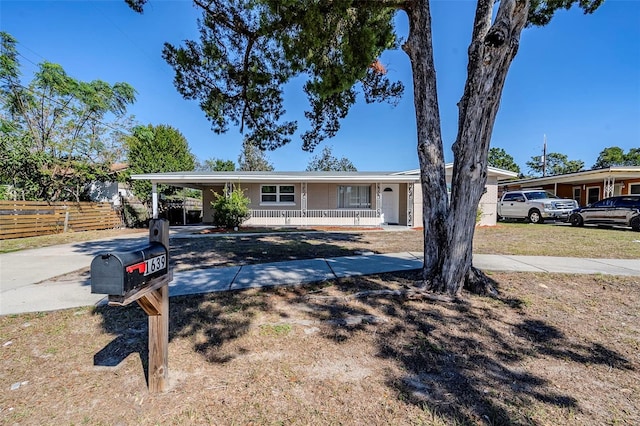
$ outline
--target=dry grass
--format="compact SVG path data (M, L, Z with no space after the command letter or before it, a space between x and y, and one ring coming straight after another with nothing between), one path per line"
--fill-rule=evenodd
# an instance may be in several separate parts
M6 253L21 250L62 244L75 243L115 237L115 236L132 235L147 235L148 230L138 229L111 229L109 230L72 232L34 237L19 238L4 240L0 240L0 253Z
M587 227L579 228L563 223L537 225L524 223L500 223L497 227L477 227L474 238L474 252L486 254L501 254L601 258L635 259L640 257L640 233L624 228Z
M145 379L147 358L147 317L137 305L124 308L102 307L0 317L0 424L105 424L150 425L161 424L257 424L440 425L461 424L496 425L531 425L640 424L640 278L628 277L517 273L492 273L501 294L498 300L466 294L462 300L452 303L379 297L356 299L349 297L360 290L401 289L414 285L419 276L410 272L339 280L314 285L172 298L170 303L169 392L150 396ZM422 250L421 232L386 233L380 231L171 239L171 250L177 269L348 254L360 251L389 252ZM629 231L511 223L477 230L474 245L477 252L491 253L640 258L640 234Z
M170 389L166 394L149 395L145 380L147 320L138 307L85 309L0 317L0 424L189 424L298 424L447 425L451 424L532 425L639 424L640 420L640 299L637 278L540 274L494 274L503 294L499 300L468 295L456 304L382 298L348 299L357 290L394 289L410 286L416 277L410 274L387 274L310 286L175 298L171 300L169 357Z
M184 253L197 258L188 260L192 265L204 262L209 265L250 263L312 257L328 257L345 255L363 251L373 251L377 253L387 253L424 250L422 230L411 230L404 232L385 232L378 230L352 230L337 232L330 230L300 229L301 233L289 229L283 234L275 233L273 228L264 233L256 236L223 235L215 233L202 235L197 238L172 238L172 250L177 255ZM475 252L485 254L528 255L632 259L640 257L640 234L629 229L588 227L575 228L563 223L551 223L540 225L506 222L493 227L476 227L473 243ZM93 240L125 235L146 235L146 230L125 229L61 234L0 241L0 253L31 248ZM250 229L253 233L259 229Z
M171 238L171 255L177 270L206 266L210 267L272 262L285 260L347 256L369 251L374 253L423 252L423 234L419 229L401 232L370 231L366 232L319 232L276 234L266 234L255 236L212 236L204 238ZM576 228L562 224L531 225L520 223L504 223L495 227L477 228L473 242L475 253L492 254L634 259L640 257L640 233L622 229Z

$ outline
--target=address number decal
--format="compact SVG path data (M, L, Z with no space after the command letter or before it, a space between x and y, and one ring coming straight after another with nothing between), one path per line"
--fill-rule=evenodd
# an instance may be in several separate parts
M151 258L145 261L146 265L144 276L149 275L159 271L166 268L166 255L162 253L162 255Z

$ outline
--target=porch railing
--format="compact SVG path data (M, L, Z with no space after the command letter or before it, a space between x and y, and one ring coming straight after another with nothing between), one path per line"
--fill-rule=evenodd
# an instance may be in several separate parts
M265 226L305 226L309 225L326 226L378 226L383 222L383 218L374 210L359 209L357 210L350 209L302 210L251 210L251 216L245 223L245 225Z

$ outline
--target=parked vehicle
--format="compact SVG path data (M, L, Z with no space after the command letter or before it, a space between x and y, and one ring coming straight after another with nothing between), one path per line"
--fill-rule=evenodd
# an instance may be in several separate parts
M568 219L572 226L582 226L585 224L596 224L618 226L626 226L630 227L635 231L640 231L640 195L626 195L607 198L594 203L585 207L574 210Z
M570 199L563 199L543 190L522 190L505 192L498 203L497 210L498 218L521 219L527 219L532 223L543 223L545 219L558 219L567 220L570 214L578 207L578 203L574 200Z

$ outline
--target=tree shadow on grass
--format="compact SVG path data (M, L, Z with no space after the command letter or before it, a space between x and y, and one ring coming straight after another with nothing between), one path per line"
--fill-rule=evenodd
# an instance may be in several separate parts
M551 406L572 411L580 411L578 400L569 393L560 391L542 375L523 366L536 359L549 358L558 362L572 362L584 365L604 365L624 371L634 371L634 366L619 353L597 342L571 339L560 329L525 312L527 303L516 298L492 299L473 296L449 302L439 302L390 296L353 298L358 291L407 290L421 277L419 271L343 279L326 283L289 288L275 288L172 298L170 302L170 339L187 338L192 342L193 350L209 363L224 364L247 353L248 349L233 344L255 327L258 316L276 314L286 321L301 309L321 327L318 336L333 344L346 344L362 331L370 332L377 357L397 364L402 374L389 373L384 382L400 399L436 414L447 423L464 424L539 424L529 410L535 405ZM104 330L119 336L96 355L106 363L116 363L132 353L138 353L146 370L147 316L138 308L99 307L96 312L102 315Z
M170 266L182 270L210 267L223 267L293 260L348 256L369 250L368 244L361 233L342 232L338 233L291 233L236 236L214 236L186 238L170 238ZM93 256L106 253L134 251L149 244L147 235L140 236L106 240L82 242L74 244L74 251ZM87 270L82 274L83 285L90 286L89 274Z
M170 240L171 266L185 262L190 268L208 263L211 257L219 258L218 266L225 266L287 260L352 255L355 251L341 246L340 242L356 242L361 240L360 233L313 233L310 240L306 234L268 234L253 236L216 237L206 238L182 238ZM264 305L264 296L250 297L247 293L229 292L210 295L187 296L170 299L170 323L169 338L194 335L199 333L207 337L203 342L195 345L194 349L210 362L224 363L233 358L231 354L220 355L217 350L224 342L235 339L245 333L251 325L251 319L257 310L267 311L269 307ZM96 308L95 313L102 316L102 327L107 332L118 336L94 356L94 366L115 367L131 354L138 353L148 382L148 318L138 305L134 304L124 307L101 306ZM77 250L96 254L107 251L128 251L145 244L140 238L129 238L120 240L79 243ZM241 316L231 317L227 314L234 311L242 312ZM85 272L85 285L91 284Z
M596 342L577 342L569 338L559 329L541 320L529 317L522 309L526 303L513 299L487 299L470 296L453 302L435 302L371 297L361 300L359 310L348 304L341 311L338 304L331 307L331 316L344 317L391 316L395 318L390 327L375 327L379 357L397 361L406 375L387 377L387 385L398 392L399 397L448 419L446 423L478 424L537 424L527 411L534 402L580 412L578 401L570 394L560 391L540 375L522 366L526 361L542 358L551 358L559 362L575 362L585 366L602 365L625 371L634 371L633 365L620 354ZM406 288L420 278L418 273L385 274L378 277L362 277L357 280L358 289L385 289L385 283L399 283ZM337 330L325 335L327 339L345 341L367 326L363 323L351 326L342 323ZM348 280L341 290L346 293L354 292ZM324 304L320 301L312 312L322 312ZM503 310L510 311L511 315L503 316Z
M293 260L335 257L353 255L359 250L367 250L367 244L359 233L297 233L295 234L269 234L245 236L216 236L208 238L188 238L171 240L171 252L172 260L177 266L190 268L199 265L232 266ZM358 248L349 248L342 244L347 243L351 245L358 244Z
M256 315L262 312L268 312L271 308L266 298L258 291L251 292L230 292L170 298L169 307L169 342L176 338L200 336L200 340L194 339L193 350L202 355L207 362L223 364L243 354L242 348L236 354L220 350L224 344L239 338L249 330ZM137 303L122 307L116 307L104 305L95 308L94 313L101 316L103 330L107 333L117 335L114 339L94 355L94 366L116 367L130 355L135 354L140 358L145 377L148 384L148 316ZM242 315L232 315L239 311Z

